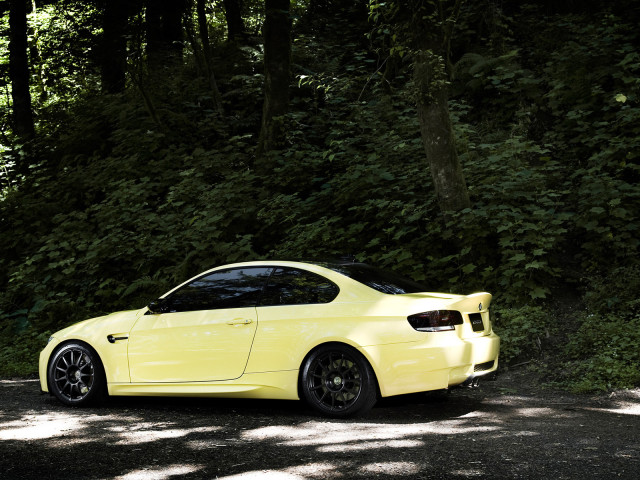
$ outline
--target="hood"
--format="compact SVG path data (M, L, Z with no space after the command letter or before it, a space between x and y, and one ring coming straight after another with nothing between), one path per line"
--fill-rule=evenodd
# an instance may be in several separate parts
M142 309L116 312L106 315L85 320L72 325L53 334L54 337L60 339L74 338L79 339L88 339L107 331L123 331L128 332L133 326L138 317L146 311L146 307Z

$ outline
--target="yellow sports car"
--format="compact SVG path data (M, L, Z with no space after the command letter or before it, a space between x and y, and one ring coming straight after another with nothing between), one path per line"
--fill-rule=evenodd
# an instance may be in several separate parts
M476 383L478 378L498 369L499 337L493 332L489 317L490 293L475 293L468 296L427 292L426 286L362 263L306 263L282 261L257 261L216 267L187 281L141 309L116 313L80 322L53 334L40 356L39 370L41 387L67 405L86 405L105 395L234 397L305 400L319 413L337 418L366 412L381 397L440 389L465 383Z

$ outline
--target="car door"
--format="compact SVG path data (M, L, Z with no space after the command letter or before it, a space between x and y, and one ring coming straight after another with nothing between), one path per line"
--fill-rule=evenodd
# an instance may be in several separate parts
M150 312L140 317L130 332L128 352L131 382L143 382L194 382L228 380L240 377L245 369L257 327L256 302L271 271L270 267L245 267L228 269L208 273L183 286L160 301L160 313L154 314Z
M341 323L338 315L344 308L331 303L337 296L340 290L336 284L320 275L301 269L285 267L277 267L272 273L260 299L257 310L260 322L247 368L247 372L292 370L299 367L301 353L313 339L331 335L331 328L336 322Z

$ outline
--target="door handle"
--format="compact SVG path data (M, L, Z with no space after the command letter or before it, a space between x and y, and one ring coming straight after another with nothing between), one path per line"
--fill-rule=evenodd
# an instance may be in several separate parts
M228 326L229 325L247 325L252 323L254 321L251 319L238 318L231 320L227 321Z

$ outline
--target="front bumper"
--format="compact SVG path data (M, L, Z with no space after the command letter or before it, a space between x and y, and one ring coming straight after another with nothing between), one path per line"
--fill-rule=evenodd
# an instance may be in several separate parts
M42 393L48 393L49 391L47 379L47 370L50 357L55 348L57 347L60 342L60 340L54 337L53 337L46 346L41 352L39 358L39 374L40 388Z

